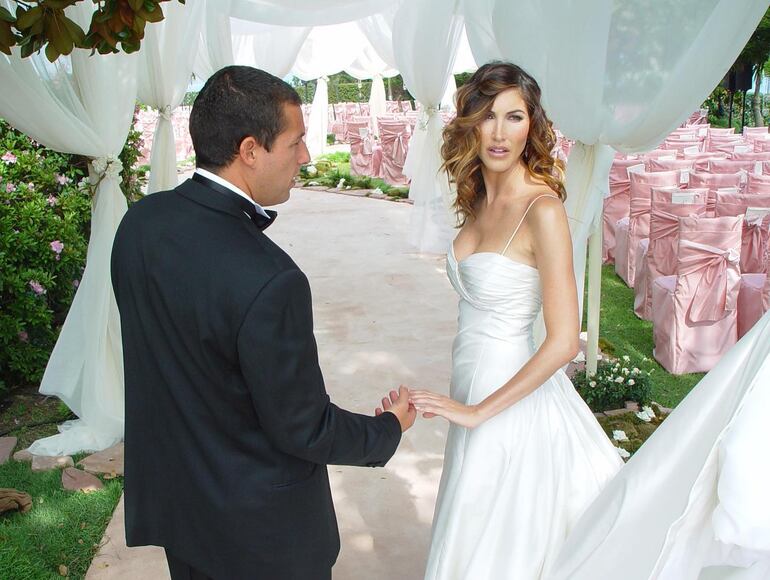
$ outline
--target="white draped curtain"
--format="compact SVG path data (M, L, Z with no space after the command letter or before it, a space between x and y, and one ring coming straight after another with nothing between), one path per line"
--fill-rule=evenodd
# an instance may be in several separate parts
M411 243L422 251L433 252L445 252L453 236L454 221L448 209L451 194L446 173L440 170L441 164L440 150L443 125L438 109L452 71L463 24L463 18L456 13L457 1L435 0L412 0L401 5L395 16L393 28L393 50L397 66L409 91L422 105L423 114L411 139L404 172L411 180L409 196L414 202L411 218Z
M300 50L312 29L308 27L296 27L264 24L232 18L231 23L233 52L235 64L255 67L266 71L280 78L286 77L289 73L296 60Z
M208 79L213 73L222 68L233 64L233 49L231 29L231 0L203 0L205 7L203 21L200 31L200 38L193 44L188 49L196 55L194 70L195 76L204 81Z
M181 103L189 84L197 51L190 49L197 44L203 22L205 0L187 0L185 5L174 2L168 3L164 9L165 19L159 23L148 26L140 56L142 61L139 71L138 96L143 103L157 110L159 114L152 145L150 175L147 192L152 193L173 188L177 185L175 140L171 116L175 108Z
M58 455L105 448L122 439L124 418L122 353L119 317L110 282L110 254L115 231L128 206L120 187L120 167L118 159L130 128L136 96L136 74L138 55L90 55L88 51L78 50L50 65L41 54L22 60L16 47L12 56L0 55L0 115L15 127L46 146L59 151L89 156L92 160L89 166L92 182L97 184L92 207L91 231L84 274L42 380L40 393L58 396L80 419L61 426L61 434L37 441L30 447L33 454ZM67 15L87 30L93 8L91 3L84 2L67 9Z

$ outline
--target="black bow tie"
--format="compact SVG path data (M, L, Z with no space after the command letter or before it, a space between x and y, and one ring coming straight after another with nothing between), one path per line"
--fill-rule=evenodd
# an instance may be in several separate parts
M205 186L227 197L236 203L240 209L246 213L259 230L263 230L270 226L275 220L277 216L277 212L273 210L263 210L268 214L268 218L256 211L256 207L253 203L226 187L198 173L193 173L192 179Z

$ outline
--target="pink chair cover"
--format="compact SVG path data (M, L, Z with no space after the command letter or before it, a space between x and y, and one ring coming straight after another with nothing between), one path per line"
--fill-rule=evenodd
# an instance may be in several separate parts
M649 158L645 162L646 171L651 172L671 171L675 170L679 171L684 170L692 170L695 163L695 159L667 159Z
M741 272L746 273L765 272L765 255L768 245L768 238L770 234L770 215L763 216L749 216L744 219L742 235L741 256ZM717 193L716 200L716 216L743 216L749 207L764 208L770 208L770 194L747 194Z
M651 173L647 172L635 173L630 174L630 195L629 214L627 271L618 273L630 288L634 286L636 262L636 254L640 240L649 236L649 225L652 187L677 187L680 178L678 171Z
M747 176L746 191L752 194L770 194L770 175L765 175L763 174L759 175L751 173Z
M770 161L770 150L765 152L755 152L733 153L732 158L734 160L749 161L758 161L765 162Z
M616 234L615 225L618 220L629 217L630 191L630 182L628 177L627 168L641 163L640 159L621 159L616 157L611 167L609 178L609 195L603 200L603 263L615 263Z
M770 137L758 136L753 139L754 149L755 152L766 152L770 151Z
M692 153L684 152L684 159L692 160L697 161L695 162L704 160L709 161L713 159L727 159L727 153L713 152L704 152Z
M407 101L400 101L401 107L401 111L404 112L408 112L413 111L412 104L410 101L406 100Z
M709 191L707 203L707 208L709 212L714 212L716 190L720 188L734 187L741 188L742 177L740 173L728 174L711 174L699 172L691 172L689 176L689 188L707 188Z
M717 136L726 136L735 134L735 129L731 127L732 128L708 128L708 137Z
M350 143L351 154L350 155L350 164L351 174L355 175L372 176L377 176L375 164L375 151L378 146L375 142L373 137L369 131L369 126L367 122L357 122L349 121L347 125L346 141Z
M658 277L653 283L653 320L654 356L666 370L674 374L708 371L737 340L737 302L740 285L739 261L742 221L740 217L723 217L717 218L685 217L680 219L676 275Z
M752 136L768 134L768 127L743 127L743 134L746 135L752 135Z
M635 292L634 309L636 315L645 320L652 320L652 281L661 276L673 275L676 271L676 266L680 217L705 216L706 210L707 190L684 190L673 188L655 188L652 192L652 202L648 248L641 270L637 269L634 288ZM695 197L692 203L672 203L672 193L689 193Z
M763 293L766 286L770 288L770 284L766 273L745 273L741 275L741 285L738 297L737 330L739 339L749 331L768 309L767 305L763 303Z
M381 177L390 185L406 185L410 180L402 173L408 150L410 135L410 130L408 122L402 121L392 121L378 118L380 141L382 148L382 154Z
M673 152L670 150L659 148L645 153L641 156L645 159L662 157L671 156Z
M724 160L714 159L708 160L708 172L719 174L727 174L736 173L742 170L748 172L753 172L755 165L755 161L751 160L742 160L728 159ZM696 169L700 171L704 170L700 165L704 162L700 161L696 165Z

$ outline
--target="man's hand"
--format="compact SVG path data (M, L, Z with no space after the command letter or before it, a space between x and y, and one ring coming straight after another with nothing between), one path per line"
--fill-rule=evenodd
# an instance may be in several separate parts
M409 401L409 391L406 386L400 385L398 394L395 390L390 391L389 396L382 399L382 407L378 407L375 411L375 415L379 416L384 412L390 412L397 416L400 423L402 432L406 431L414 424L417 414L415 407Z

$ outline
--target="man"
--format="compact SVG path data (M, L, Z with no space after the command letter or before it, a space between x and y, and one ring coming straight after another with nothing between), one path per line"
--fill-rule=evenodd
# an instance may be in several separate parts
M198 168L192 178L171 191L153 194L132 206L117 231L112 257L112 279L121 318L126 384L125 468L126 528L128 546L157 545L165 547L172 578L296 580L328 579L339 550L339 538L325 464L381 466L394 454L402 432L412 425L416 416L405 388L385 399L373 418L342 410L329 401L319 367L313 330L310 287L299 267L262 232L276 215L263 207L284 203L301 164L309 162L299 97L287 83L253 67L230 66L213 74L197 97L189 121Z

